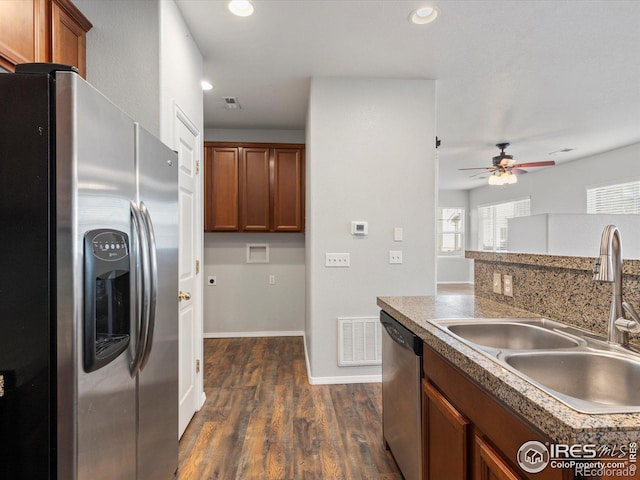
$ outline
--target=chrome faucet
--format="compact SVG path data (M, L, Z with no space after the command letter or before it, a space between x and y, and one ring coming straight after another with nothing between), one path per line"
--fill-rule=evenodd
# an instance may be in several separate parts
M620 232L618 228L614 225L607 225L602 234L600 246L600 253L595 263L593 273L593 280L600 282L613 283L611 307L608 324L607 339L609 343L619 344L624 346L628 345L629 335L628 330L618 327L615 322L619 319L624 319L624 314L622 302L622 252Z

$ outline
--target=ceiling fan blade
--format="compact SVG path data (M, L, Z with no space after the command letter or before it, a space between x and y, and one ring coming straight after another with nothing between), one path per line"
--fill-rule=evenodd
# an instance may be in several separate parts
M468 168L460 168L457 170L488 170L492 171L495 170L495 167L470 167Z
M523 167L525 168L530 167L552 166L556 164L556 162L552 160L553 161L548 161L534 162L526 163L514 164L512 167L516 168Z
M480 172L469 176L469 178L472 178L477 177L481 175L484 175L488 173L494 173L492 172L496 170L494 169L486 169L490 171L491 172ZM482 178L484 177L479 177Z
M516 175L520 175L528 173L528 171L523 169L517 168L511 168L510 172Z

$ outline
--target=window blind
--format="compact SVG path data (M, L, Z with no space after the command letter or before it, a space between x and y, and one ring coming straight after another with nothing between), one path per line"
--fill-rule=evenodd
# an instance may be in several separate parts
M456 207L438 207L437 232L437 243L438 255L457 256L463 255L464 249L464 208Z
M604 213L613 214L640 214L640 181L630 182L598 187L587 189L587 213L592 214Z
M481 249L491 251L503 251L507 249L508 231L508 219L510 218L530 215L530 198L520 200L490 205L479 207L479 220L480 224L479 233L480 236L479 243Z

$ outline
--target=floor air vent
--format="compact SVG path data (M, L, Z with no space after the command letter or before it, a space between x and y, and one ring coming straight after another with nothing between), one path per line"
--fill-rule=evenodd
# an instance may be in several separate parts
M378 317L338 317L338 366L345 366L381 365L381 326Z

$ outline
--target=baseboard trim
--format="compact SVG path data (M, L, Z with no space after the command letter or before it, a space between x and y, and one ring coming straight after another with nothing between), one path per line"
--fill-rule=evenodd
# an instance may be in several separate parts
M239 338L250 337L248 338L257 337L275 337L282 336L280 337L299 336L304 336L304 331L259 331L255 332L210 332L204 333L203 338Z
M472 281L454 281L450 282L437 282L437 285L474 285L474 282Z

